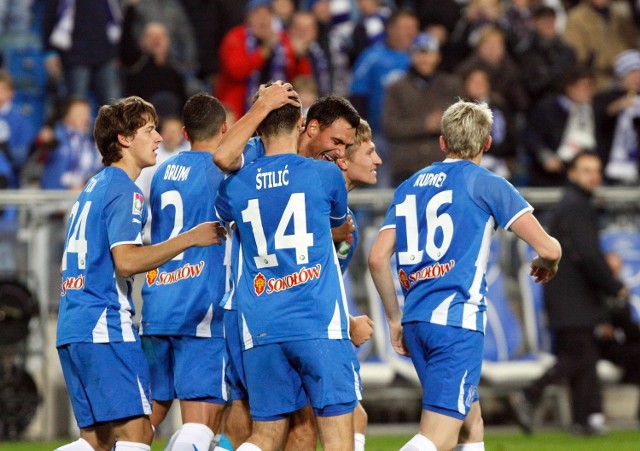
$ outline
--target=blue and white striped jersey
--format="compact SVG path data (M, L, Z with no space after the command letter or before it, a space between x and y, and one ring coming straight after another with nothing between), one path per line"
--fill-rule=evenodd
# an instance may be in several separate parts
M484 296L486 292L485 276L492 234L498 225L506 229L522 214L534 210L508 181L469 161L463 160L445 160L420 170L398 187L381 229L396 228L396 258L399 280L405 296L403 322L419 321L460 327L484 332L486 303Z
M133 278L124 278L117 274L111 251L116 246L126 244L142 245L142 230L147 218L147 210L142 192L122 169L110 166L105 168L89 180L73 206L68 220L62 266L62 284L57 329L56 347L75 342L105 343L109 342L138 341L137 332L133 326L132 320L135 310L131 295Z
M199 337L223 337L222 324L223 309L219 307L228 277L228 267L224 265L225 244L202 247L191 247L158 268L147 273L142 290L143 303L142 310L141 333L148 335L183 335ZM153 244L165 241L204 222L217 220L214 209L215 196L224 175L214 164L210 153L198 151L183 151L165 161L159 166L152 179L150 197L151 211L153 220L151 226L151 240Z

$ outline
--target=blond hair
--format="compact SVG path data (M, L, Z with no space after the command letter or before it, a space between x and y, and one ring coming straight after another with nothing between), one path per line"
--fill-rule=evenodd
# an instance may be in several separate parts
M442 135L445 142L447 156L456 158L467 159L472 159L482 152L484 147L488 141L493 123L493 115L488 105L484 102L472 102L460 100L447 108L442 117L441 124Z
M360 122L356 128L356 131L353 143L347 146L345 152L345 158L350 161L353 157L353 155L362 143L372 140L372 131L369 124L366 120L361 118Z

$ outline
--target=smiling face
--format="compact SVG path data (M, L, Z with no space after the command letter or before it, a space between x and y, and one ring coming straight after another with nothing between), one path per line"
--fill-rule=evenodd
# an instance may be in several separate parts
M321 129L317 120L311 120L304 131L306 144L301 145L300 153L304 156L332 161L344 156L346 146L353 142L355 134L355 129L344 118L339 118L326 128Z
M375 144L370 140L365 140L356 149L348 151L350 157L342 159L339 163L340 167L345 171L345 175L349 189L362 185L373 185L377 183L377 168L382 164L382 160L377 153Z

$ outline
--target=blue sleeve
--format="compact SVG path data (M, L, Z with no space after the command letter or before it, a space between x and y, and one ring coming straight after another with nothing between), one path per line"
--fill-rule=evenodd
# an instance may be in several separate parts
M388 209L383 222L381 229L390 228L395 228L396 226L395 203L396 202L392 202Z
M323 181L323 185L328 188L327 192L331 193L331 208L330 215L331 227L335 227L339 226L345 222L347 214L347 193L345 180L340 170L337 165L323 161L319 161L322 172L321 175Z
M142 244L142 230L147 218L147 210L142 192L133 184L133 183L130 185L115 185L109 192L107 200L106 198L104 215L106 220L106 228L108 236L109 247L112 248L118 244Z
M350 93L357 95L362 95L367 94L373 85L370 80L374 58L372 58L372 48L365 51L355 62L353 70L353 75L350 87Z
M262 141L260 137L254 135L247 143L243 151L243 167L248 164L260 157L264 156L264 146Z
M527 212L533 211L533 208L513 186L513 185L503 178L487 171L477 172L477 177L471 178L472 185L469 187L471 195L479 206L493 216L500 227L507 229L518 217Z
M214 204L215 212L216 216L223 222L227 223L231 223L233 219L231 215L230 206L228 201L229 199L227 192L228 185L227 181L234 176L230 176L221 183Z

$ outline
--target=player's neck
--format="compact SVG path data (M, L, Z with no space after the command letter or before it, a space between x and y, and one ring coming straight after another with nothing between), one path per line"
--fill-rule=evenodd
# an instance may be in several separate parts
M134 164L127 159L123 156L124 157L120 160L111 164L112 167L116 167L122 169L128 176L134 182L139 176L143 168L139 167L138 165Z
M264 136L261 137L263 141L265 149L265 155L275 155L293 153L293 154L297 153L297 134L289 134L287 135L279 135L266 137Z
M221 136L217 135L215 137L207 140L195 141L190 144L190 150L193 151L214 153L220 140Z

